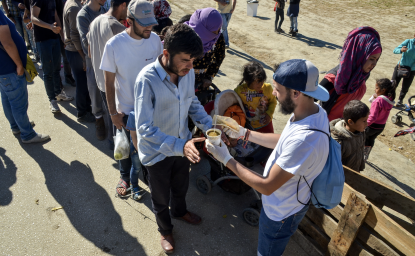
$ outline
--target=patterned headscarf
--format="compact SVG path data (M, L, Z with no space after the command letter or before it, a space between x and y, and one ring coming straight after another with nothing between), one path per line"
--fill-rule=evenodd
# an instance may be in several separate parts
M172 12L170 5L166 0L155 0L151 3L153 4L155 17L157 20L162 19L169 18Z
M380 37L377 31L371 27L366 26L355 29L349 33L345 41L340 57L340 66L336 76L334 87L338 95L349 93L353 93L358 90L361 85L368 77L371 73L364 73L363 68L365 63L371 55L378 53L382 51L380 40Z
M203 9L199 9L194 12L191 17L189 21L184 23L188 25L194 29L201 39L203 44L204 49L204 53L209 52L213 47L216 43L221 33L216 34L212 33L219 30L222 26L222 18L220 14L216 9L212 8L207 8Z

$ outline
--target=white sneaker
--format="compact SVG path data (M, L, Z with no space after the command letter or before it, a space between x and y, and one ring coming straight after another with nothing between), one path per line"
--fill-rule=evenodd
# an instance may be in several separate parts
M39 66L39 70L42 70L42 64L39 60L38 64Z
M61 111L58 105L56 100L53 100L50 102L50 106L52 113L57 113L61 112Z
M63 88L60 94L56 96L57 101L72 101L74 98L75 97L66 95L65 90L64 92Z
M22 142L23 143L27 144L32 143L36 143L43 142L50 139L50 136L48 135L41 134L37 134L35 137L29 140L24 141L23 139Z

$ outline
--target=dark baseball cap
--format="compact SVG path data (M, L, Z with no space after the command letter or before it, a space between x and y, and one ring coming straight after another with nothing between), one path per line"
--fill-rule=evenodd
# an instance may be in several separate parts
M301 92L309 96L318 100L325 101L329 100L329 94L327 90L322 86L318 84L319 72L317 68L314 64L307 60L301 59L293 59L282 63L280 65L273 75L273 79L278 83L288 88L296 90Z

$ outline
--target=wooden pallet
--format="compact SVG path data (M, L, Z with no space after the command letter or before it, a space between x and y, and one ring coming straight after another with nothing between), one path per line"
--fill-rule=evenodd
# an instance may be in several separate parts
M371 179L344 166L346 182L343 192L341 204L331 210L317 209L312 205L299 226L299 234L295 235L296 240L307 238L309 244L301 243L311 252L310 246L319 251L312 255L385 255L389 256L406 255L415 256L415 236L399 224L399 217L391 217L382 210L383 205L411 219L415 219L415 203L414 199L379 182Z

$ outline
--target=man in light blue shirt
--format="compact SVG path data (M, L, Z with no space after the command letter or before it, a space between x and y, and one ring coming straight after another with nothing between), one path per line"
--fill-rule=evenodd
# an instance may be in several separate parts
M192 28L184 24L178 24L171 27L165 37L163 54L159 56L155 62L146 66L139 74L136 81L134 91L138 152L141 161L148 171L153 209L161 235L161 246L166 253L172 253L174 249L174 240L172 234L173 227L170 216L197 226L201 222L201 218L195 214L187 211L185 198L189 183L189 172L190 162L195 163L200 161L199 152L193 143L205 140L203 138L193 139L188 127L188 117L190 117L197 126L205 132L212 127L212 118L207 114L195 95L194 90L195 77L193 67L193 61L203 54L203 46L201 40Z

